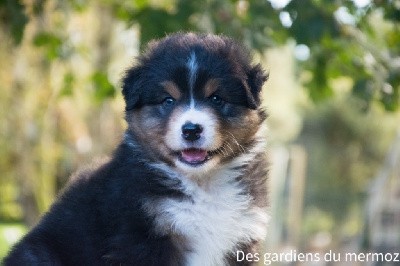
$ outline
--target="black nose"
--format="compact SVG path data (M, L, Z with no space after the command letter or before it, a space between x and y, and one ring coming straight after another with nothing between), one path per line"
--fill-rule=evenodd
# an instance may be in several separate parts
M190 141L194 141L199 139L201 134L203 130L202 126L198 124L194 124L190 122L186 122L182 127L182 137L186 140Z

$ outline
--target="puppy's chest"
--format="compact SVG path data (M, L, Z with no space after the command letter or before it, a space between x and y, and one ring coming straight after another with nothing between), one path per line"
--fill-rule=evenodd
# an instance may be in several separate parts
M188 245L183 247L186 251L186 265L223 265L225 256L230 252L234 252L235 246L264 238L267 217L263 210L251 205L252 198L245 193L245 188L236 183L219 183L207 189L193 185L186 187L186 192L190 198L190 200L167 199L160 203L159 207L158 226L165 232L177 235L183 238Z

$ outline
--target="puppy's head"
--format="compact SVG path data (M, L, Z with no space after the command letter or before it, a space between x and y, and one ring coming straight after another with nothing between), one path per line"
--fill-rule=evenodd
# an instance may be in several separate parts
M267 77L259 65L251 65L249 53L230 38L212 35L200 35L189 33L171 35L161 40L150 43L143 55L139 57L136 65L127 71L123 81L123 93L126 103L126 117L129 127L128 132L133 135L153 160L162 161L186 173L200 173L207 172L218 164L231 160L248 149L253 145L256 131L266 117L260 106L260 92L263 84Z

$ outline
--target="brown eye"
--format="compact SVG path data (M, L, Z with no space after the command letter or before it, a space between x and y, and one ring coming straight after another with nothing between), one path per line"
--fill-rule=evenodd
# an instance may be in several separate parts
M164 107L170 107L174 105L175 103L175 99L174 99L171 97L166 97L163 101L162 103Z
M216 106L221 106L225 103L224 102L220 96L216 95L212 95L210 98L211 103Z

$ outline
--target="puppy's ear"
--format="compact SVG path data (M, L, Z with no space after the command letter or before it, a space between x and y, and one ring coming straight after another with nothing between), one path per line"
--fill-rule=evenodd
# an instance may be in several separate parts
M251 95L249 95L249 104L250 108L255 109L260 105L261 101L261 93L262 87L265 81L267 81L268 77L268 73L265 73L259 63L251 68L247 75L247 81L250 91Z
M136 66L127 70L123 79L122 80L122 91L126 105L125 110L128 111L132 110L139 107L140 93L142 85L142 79L143 71L141 67L140 66Z

